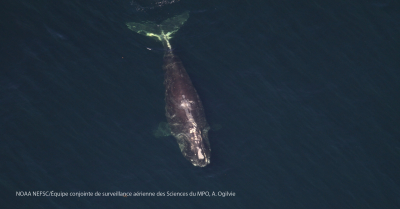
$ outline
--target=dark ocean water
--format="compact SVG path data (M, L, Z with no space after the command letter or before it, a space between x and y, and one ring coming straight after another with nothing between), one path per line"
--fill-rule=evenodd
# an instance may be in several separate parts
M398 1L388 0L348 1L191 1L73 0L47 1L9 0L1 6L0 127L0 208L272 208L372 208L400 208L400 100L400 5ZM189 74L203 102L209 124L223 127L209 133L212 152L211 164L204 168L193 167L182 155L173 137L156 138L152 132L165 120L163 74L161 69L164 52L160 43L130 31L125 22L152 20L158 22L187 10L191 11L190 17L171 42ZM217 197L34 197L33 191L76 192L164 192L215 192ZM218 196L219 191L235 192L235 196L227 197ZM33 196L18 196L19 192L29 193Z

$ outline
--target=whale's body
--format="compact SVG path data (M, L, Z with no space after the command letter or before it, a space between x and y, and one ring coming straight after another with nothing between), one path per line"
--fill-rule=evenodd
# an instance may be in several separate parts
M171 46L169 40L172 34L176 32L189 16L188 11L187 13L166 20L160 24L150 23L127 23L128 28L143 35L154 37L158 40L162 42L165 49L163 68L165 75L164 83L165 87L166 116L172 134L176 139L183 155L187 159L195 166L204 167L210 163L210 155L211 151L208 138L208 134L209 126L206 120L202 103L181 61L178 56L174 54Z

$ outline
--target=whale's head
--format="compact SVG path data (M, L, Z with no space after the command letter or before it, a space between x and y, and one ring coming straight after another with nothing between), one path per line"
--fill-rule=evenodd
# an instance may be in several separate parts
M194 134L193 132L189 133L181 134L177 137L179 146L184 157L188 160L195 166L204 167L210 164L210 157L211 151L208 138L208 128L201 130L196 130Z

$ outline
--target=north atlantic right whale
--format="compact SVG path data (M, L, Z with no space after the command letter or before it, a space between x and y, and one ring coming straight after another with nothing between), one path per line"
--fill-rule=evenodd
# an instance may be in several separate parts
M182 14L166 20L159 24L153 22L135 23L136 22L127 23L128 28L140 34L155 38L156 40L161 41L165 49L163 67L165 73L164 82L165 89L166 115L169 126L171 130L171 134L175 137L182 153L184 157L188 160L195 166L204 167L210 163L210 158L211 150L208 137L208 132L210 128L206 120L203 106L199 96L190 79L181 61L178 56L174 54L171 45L169 41L174 33L177 32L189 17L189 11Z

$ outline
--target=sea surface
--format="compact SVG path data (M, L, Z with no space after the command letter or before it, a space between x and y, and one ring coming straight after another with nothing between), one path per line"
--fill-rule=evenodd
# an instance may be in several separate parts
M323 1L267 0L242 1L228 0L203 1L181 0L36 0L5 0L0 9L0 209L21 208L203 208L340 209L373 209L400 208L400 2L392 0L368 0L364 1L332 0ZM195 167L183 157L173 136L157 137L153 133L166 121L162 65L164 51L160 42L127 29L126 22L153 21L157 23L190 10L190 17L170 41L175 52L181 59L203 103L207 119L212 129L209 133L211 148L211 164L204 168Z

